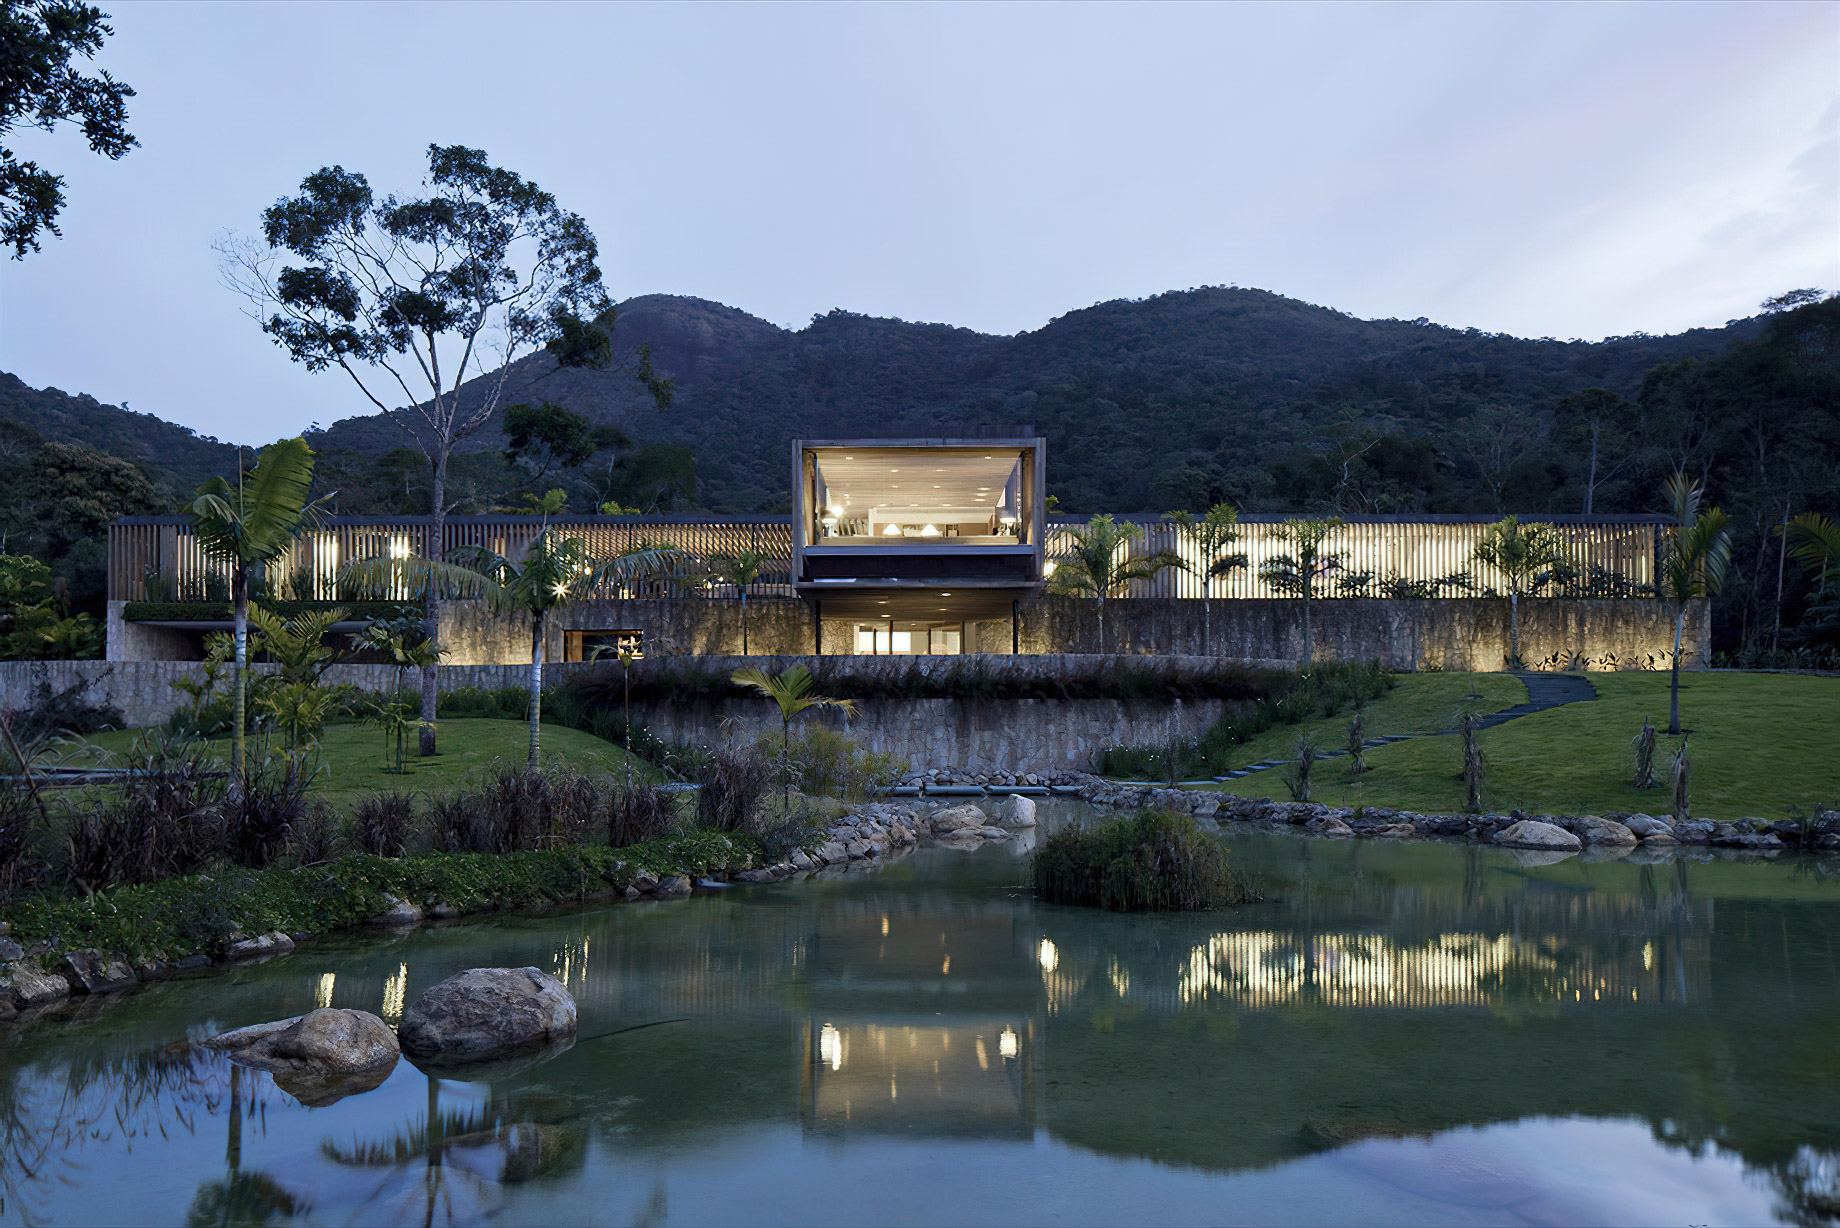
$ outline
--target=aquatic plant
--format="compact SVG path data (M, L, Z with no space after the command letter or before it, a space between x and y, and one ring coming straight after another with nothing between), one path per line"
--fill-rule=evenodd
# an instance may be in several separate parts
M1242 903L1253 896L1242 876L1233 869L1222 845L1201 831L1193 816L1149 809L1132 816L1090 827L1075 825L1050 835L1032 861L1035 894L1046 902L1101 907L1121 911L1202 910Z

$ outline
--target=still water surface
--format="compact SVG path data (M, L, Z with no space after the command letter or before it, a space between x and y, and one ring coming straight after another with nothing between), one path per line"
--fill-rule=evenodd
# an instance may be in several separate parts
M1026 847L925 851L867 872L609 908L312 943L287 958L205 980L159 986L0 1035L0 1223L1011 1224L1061 1223L1818 1224L1840 1201L1840 877L1816 861L1538 862L1503 850L1245 834L1226 841L1267 892L1263 902L1220 914L1130 917L1034 904L1022 888ZM427 986L466 966L534 964L562 976L581 1003L581 1041L547 1062L478 1079L430 1079L405 1061L377 1089L317 1107L186 1042L218 1030L336 1004L395 1016Z

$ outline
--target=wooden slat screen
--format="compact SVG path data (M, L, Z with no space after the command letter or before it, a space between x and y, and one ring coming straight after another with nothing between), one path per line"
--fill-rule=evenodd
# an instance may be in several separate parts
M1497 570L1475 562L1474 553L1489 521L1351 521L1332 533L1321 549L1342 559L1340 568L1318 583L1321 596L1467 596L1505 593L1505 582ZM1291 550L1277 535L1277 518L1241 522L1239 539L1222 553L1245 553L1248 564L1204 584L1205 568L1195 541L1170 522L1137 521L1142 533L1125 548L1127 558L1171 549L1186 561L1189 570L1166 569L1150 580L1130 582L1128 597L1267 598L1287 596L1260 577L1261 564ZM1651 523L1565 521L1552 523L1570 549L1573 575L1540 591L1553 595L1638 595L1654 583L1655 529ZM1068 548L1074 523L1062 522L1048 526L1048 557L1051 561Z
M150 517L119 520L109 528L108 599L200 602L228 598L223 566L203 556L189 522L181 517ZM791 549L789 522L782 520L700 522L641 518L628 521L604 518L591 521L552 521L557 532L583 538L593 556L606 557L646 545L676 546L702 561L714 555L752 549L768 557L759 583L748 588L751 595L793 595L789 572ZM343 565L356 560L422 554L427 530L425 520L351 522L335 518L302 536L270 572L271 590L286 600L335 600L336 578ZM472 544L512 556L529 545L539 527L535 519L467 517L449 520L445 530L445 551ZM631 586L628 596L656 596L687 592L684 587L658 582ZM405 591L391 597L409 601L416 595ZM734 595L712 587L708 595Z
M1500 574L1475 562L1472 555L1489 522L1400 520L1348 522L1333 534L1323 549L1342 556L1342 567L1319 588L1323 596L1463 596L1505 591ZM558 531L583 538L596 558L650 545L676 546L700 561L717 555L754 549L769 559L751 595L794 596L790 573L791 527L787 518L698 521L674 517L599 518L551 522ZM182 517L123 518L109 528L108 596L112 600L202 601L228 599L222 567L202 556L188 520ZM271 571L272 592L292 600L332 600L339 568L354 560L421 552L426 532L425 518L333 520L302 537ZM1655 583L1655 525L1649 522L1565 520L1552 522L1572 550L1574 572L1567 583L1544 590L1554 595L1629 595ZM1189 562L1190 571L1166 570L1150 581L1132 582L1128 596L1203 597L1199 549L1170 522L1137 519L1144 533L1128 547L1133 554L1173 548ZM1259 564L1287 551L1276 535L1278 517L1243 520L1239 540L1227 550L1247 554L1248 566L1211 581L1205 594L1218 598L1284 597L1259 576ZM539 527L534 517L457 517L446 525L444 550L472 544L510 555L527 546ZM625 596L734 595L732 588L697 588L656 581L629 586ZM1073 521L1048 525L1048 559L1066 549Z

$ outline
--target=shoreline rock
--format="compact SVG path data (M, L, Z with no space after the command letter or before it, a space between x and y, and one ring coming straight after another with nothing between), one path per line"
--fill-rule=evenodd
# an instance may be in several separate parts
M457 974L427 989L404 1014L396 1032L403 1051L418 1062L452 1064L490 1060L574 1037L578 1019L576 1003L562 982L534 967L515 968L475 968Z

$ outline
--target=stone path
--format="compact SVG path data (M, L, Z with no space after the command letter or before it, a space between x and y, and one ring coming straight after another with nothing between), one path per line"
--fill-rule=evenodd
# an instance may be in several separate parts
M1515 675L1528 690L1528 701L1480 718L1479 729L1488 729L1531 714L1572 703L1596 700L1597 693L1587 677L1573 675L1516 671ZM1290 759L1269 759L1210 778L1215 782L1225 782L1288 764ZM1446 736L1456 733L1454 728L1426 735L1391 735L1369 739L1367 744L1370 748L1426 736ZM1346 749L1321 752L1318 758L1327 759L1348 756ZM1183 783L1208 783L1203 780Z

